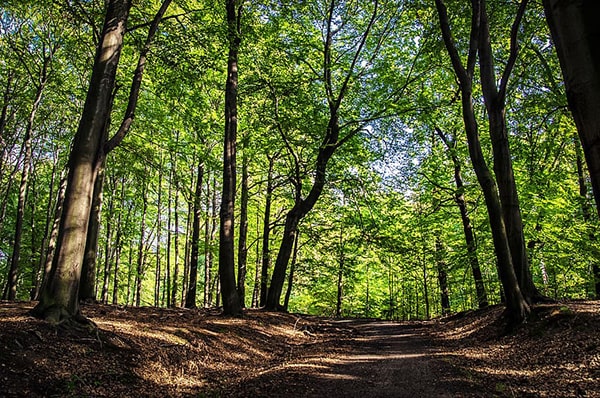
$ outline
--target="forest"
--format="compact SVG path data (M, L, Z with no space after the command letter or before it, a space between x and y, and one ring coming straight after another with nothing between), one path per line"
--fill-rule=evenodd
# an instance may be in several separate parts
M135 306L203 308L222 307L225 314L237 315L246 307L327 316L402 320L427 319L502 303L511 322L523 322L534 304L552 300L597 298L600 293L600 263L597 200L600 191L598 142L599 51L594 44L600 29L589 18L600 6L591 1L498 1L386 0L218 1L210 0L3 0L0 12L0 283L3 300L37 301L34 315L55 322L84 317L79 302Z

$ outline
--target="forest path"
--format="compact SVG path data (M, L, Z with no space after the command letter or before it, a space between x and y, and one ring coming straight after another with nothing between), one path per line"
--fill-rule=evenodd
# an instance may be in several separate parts
M473 385L451 365L451 352L445 352L442 347L436 347L427 336L427 325L378 321L341 320L331 322L344 328L352 328L358 332L332 355L307 357L296 363L292 362L266 372L251 382L263 386L270 385L269 391L261 389L254 390L272 397L403 397L450 397L473 396Z

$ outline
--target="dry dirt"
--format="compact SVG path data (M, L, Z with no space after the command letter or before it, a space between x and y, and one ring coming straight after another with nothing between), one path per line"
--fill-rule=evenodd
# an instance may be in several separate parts
M69 330L47 324L27 315L34 303L0 303L0 397L268 397L600 397L600 301L582 301L538 306L528 324L506 335L499 320L502 309L498 307L459 314L448 318L425 322L389 322L374 320L339 320L248 310L243 318L224 318L215 310L129 308L101 305L85 305L82 312L98 325L97 332Z

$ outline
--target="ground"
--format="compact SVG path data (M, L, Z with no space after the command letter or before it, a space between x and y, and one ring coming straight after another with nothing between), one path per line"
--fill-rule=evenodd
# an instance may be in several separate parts
M243 318L224 318L215 310L132 308L102 305L85 305L82 310L98 327L96 331L67 329L32 318L27 314L34 304L0 302L0 397L118 397L412 397L600 397L600 301L581 301L538 306L527 324L507 334L500 320L501 307L463 313L442 319L420 322L388 322L376 320L336 320L299 315L247 310Z

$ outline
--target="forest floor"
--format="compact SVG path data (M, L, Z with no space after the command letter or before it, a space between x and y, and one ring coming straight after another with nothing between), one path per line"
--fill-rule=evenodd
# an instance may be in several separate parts
M224 318L215 310L130 308L102 305L84 305L82 311L99 326L96 332L67 330L32 318L27 314L34 304L0 302L0 397L180 397L328 397L600 397L600 301L573 301L538 306L528 323L507 335L499 320L503 308L497 307L458 314L447 318L423 322L390 322L374 320L340 320L248 310L242 318Z

